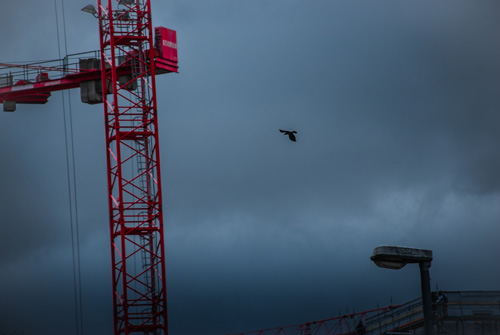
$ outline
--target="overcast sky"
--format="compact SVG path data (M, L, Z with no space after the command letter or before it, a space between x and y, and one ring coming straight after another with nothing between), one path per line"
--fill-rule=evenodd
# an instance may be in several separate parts
M410 266L398 271L379 269L368 259L376 246L387 244L432 249L434 254L431 270L432 287L444 290L498 290L500 247L500 8L499 1L427 0L152 0L154 25L177 30L180 73L157 77L164 204L169 319L171 335L217 335L299 323L411 300L420 296L418 266ZM76 334L70 223L62 98L56 91L45 105L18 105L16 113L0 113L0 333L24 331L25 335ZM81 104L78 90L71 91L81 257L84 334L103 335L112 333L111 273L108 228L104 131L102 106ZM18 62L59 58L54 0L4 2L0 11L0 62ZM72 1L65 4L69 54L99 49L97 20L79 11L87 2ZM298 131L296 144L278 132L278 128Z

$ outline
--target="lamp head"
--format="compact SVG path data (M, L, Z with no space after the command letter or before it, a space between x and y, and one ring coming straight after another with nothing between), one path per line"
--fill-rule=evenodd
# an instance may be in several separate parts
M432 250L411 248L407 247L389 246L380 246L375 248L371 259L377 266L385 268L394 269L400 269L409 263L416 263L429 262L429 265L432 260Z
M81 11L86 12L91 14L95 17L97 18L97 11L95 7L93 5L89 4L82 8Z

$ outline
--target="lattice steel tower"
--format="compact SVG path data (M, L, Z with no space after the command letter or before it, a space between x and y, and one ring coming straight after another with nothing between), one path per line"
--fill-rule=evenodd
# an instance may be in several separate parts
M106 136L109 203L109 219L111 238L112 282L113 288L114 334L167 334L167 311L161 186L155 72L155 54L150 0L138 0L104 1L98 0L98 14L100 30L100 62L104 111ZM131 73L121 74L120 70L125 62L130 62Z

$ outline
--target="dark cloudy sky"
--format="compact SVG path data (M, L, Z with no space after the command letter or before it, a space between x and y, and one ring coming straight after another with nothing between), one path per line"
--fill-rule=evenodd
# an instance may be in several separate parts
M181 73L158 77L160 131L166 231L167 271L170 330L172 335L216 335L305 322L395 303L402 303L419 296L418 266L410 266L398 271L379 269L368 259L376 246L386 244L432 249L434 254L431 272L433 290L498 290L500 247L500 3L495 0L168 0L152 0L154 24L177 30ZM76 334L62 96L55 92L46 105L18 105L17 113L0 113L0 333L17 331L29 335ZM78 89L71 92L73 120L81 257L84 334L103 335L112 333L111 288L102 105L91 106L80 103ZM54 0L2 1L0 13L0 63L58 58ZM88 3L72 1L65 4L69 54L98 49L97 21L78 10ZM277 129L297 129L298 141L292 144Z

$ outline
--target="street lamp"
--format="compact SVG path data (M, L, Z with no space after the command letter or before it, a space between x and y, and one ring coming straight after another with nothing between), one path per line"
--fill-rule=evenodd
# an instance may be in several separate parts
M432 312L431 291L429 269L431 265L432 257L432 250L420 249L406 247L392 246L379 246L374 249L371 259L377 266L390 269L400 269L409 263L419 263L421 281L422 299L424 319L424 329L425 335L433 335Z

